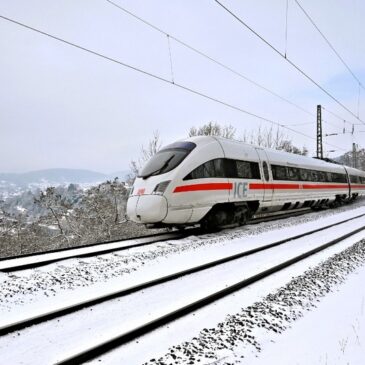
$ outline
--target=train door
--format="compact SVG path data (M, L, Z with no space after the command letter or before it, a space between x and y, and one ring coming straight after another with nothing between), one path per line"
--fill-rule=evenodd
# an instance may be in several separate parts
M263 193L263 201L272 201L274 189L273 190L272 177L271 170L267 154L265 150L258 148L256 148L257 153L259 157L260 163L260 168L263 184L262 183Z
M346 167L344 167L345 173L346 171L346 176L349 188L348 193L348 197L350 200L352 192L351 191L351 180L348 170L347 171Z

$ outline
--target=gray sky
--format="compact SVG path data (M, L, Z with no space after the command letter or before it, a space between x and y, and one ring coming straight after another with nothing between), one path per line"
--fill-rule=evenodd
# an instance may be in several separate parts
M238 136L259 126L270 127L267 123L118 65L0 19L0 172L18 172L54 167L83 168L106 172L128 169L131 158L137 158L142 144L147 144L154 130L159 129L164 145L186 136L189 128L212 120L236 127ZM314 113L318 103L354 124L359 122L306 79L211 0L114 0L119 4L169 33ZM166 78L171 78L167 38L103 0L66 0L62 1L28 0L0 0L0 14ZM285 125L292 125L299 131L315 137L315 118L280 100L214 64L171 40L174 81ZM294 0L289 0L287 56L350 109L357 113L358 85L300 10ZM361 0L302 0L301 4L365 86L365 2ZM221 0L225 4L283 53L285 49L285 20L286 0L255 0L239 1ZM353 137L349 134L327 137L326 141L349 151L353 141L364 147L365 133L358 133ZM324 124L324 133L342 132L343 122L324 111L323 117L332 124ZM315 141L287 131L294 144L307 147L312 155L315 150ZM365 91L361 90L360 117L365 120ZM365 130L364 126L355 126L355 130ZM340 155L342 150L328 155ZM334 149L325 145L325 150Z

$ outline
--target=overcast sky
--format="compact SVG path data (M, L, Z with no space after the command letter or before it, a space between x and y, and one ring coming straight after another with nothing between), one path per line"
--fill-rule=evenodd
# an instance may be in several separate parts
M57 167L90 169L102 172L110 172L128 169L130 160L138 157L141 145L147 144L154 130L159 130L164 145L186 136L190 127L213 121L235 126L238 137L259 127L271 127L268 123L119 65L46 37L0 18L0 172L18 172ZM350 122L361 123L327 96L233 18L212 0L112 0L176 37L315 114L316 104L320 104ZM0 14L167 79L171 78L169 50L167 38L104 0L0 0ZM288 34L285 42L286 0L222 0L222 2L283 53L286 47L288 57L356 114L358 110L358 84L300 10L294 0L288 0ZM174 78L176 82L251 112L289 126L315 138L315 117L303 112L245 81L170 39ZM365 2L361 0L300 0L303 6L359 79L365 84ZM353 141L364 147L365 132L328 137L324 140L348 151ZM285 132L295 145L308 147L310 154L315 154L315 140L287 131ZM324 133L342 133L343 122L324 110L323 117L332 124L324 124ZM365 92L363 89L360 100L360 118L365 121ZM363 125L355 127L355 131L365 130ZM329 156L339 155L344 152L339 150ZM325 145L325 151L335 148Z

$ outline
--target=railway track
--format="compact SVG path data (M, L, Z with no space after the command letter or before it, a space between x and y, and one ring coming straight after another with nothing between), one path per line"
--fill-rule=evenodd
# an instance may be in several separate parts
M336 239L332 240L301 254L234 284L224 289L211 294L189 304L172 311L130 331L114 337L95 346L58 362L60 364L71 364L80 363L89 360L106 352L171 321L224 297L271 274L289 266L311 255L339 242L352 235L365 229L363 223L360 227L347 233ZM344 225L349 222L362 218L365 214L354 217L281 240L245 251L184 270L167 275L102 296L78 303L72 306L57 308L45 313L4 325L0 329L0 335L4 335L13 331L18 330L72 313L78 310L99 304L134 293L161 284L174 280L181 277L199 272L260 252L276 247L297 239L330 229L335 226Z
M37 253L9 258L1 259L0 262L0 271L5 272L10 272L34 268L67 259L74 258L89 257L119 251L150 245L159 242L170 240L180 239L189 235L194 234L193 230L189 231L183 232L168 232L139 237L131 239L122 240L103 243L74 248L68 248L42 253Z
M275 273L311 256L332 246L359 232L363 231L365 228L362 224L362 226L342 235L336 239L330 240L314 248L282 262L258 273L235 283L223 289L214 292L190 303L177 308L149 321L126 332L121 332L120 334L100 343L56 362L57 365L62 365L79 364L93 359L126 344L139 337L147 334L158 328L182 317L197 310L209 305L235 292L261 280ZM338 223L339 224L347 223L348 221L362 217L361 216ZM330 228L328 227L323 229L313 230L317 232ZM298 238L293 236L291 240ZM209 267L215 263L210 263ZM310 235L309 231L306 235ZM302 237L305 235L299 235Z
M178 231L166 232L122 240L105 242L96 244L92 244L80 247L59 249L42 253L36 253L8 258L0 258L0 271L5 272L12 272L39 267L66 259L88 257L104 254L150 245L159 242L163 242L169 240L177 240L189 236L203 233L199 228L190 228L183 231ZM270 221L284 219L291 217L299 216L308 213L309 209L301 209L296 211L283 213L282 212L270 215L266 214L261 215L252 219L248 224L257 224Z

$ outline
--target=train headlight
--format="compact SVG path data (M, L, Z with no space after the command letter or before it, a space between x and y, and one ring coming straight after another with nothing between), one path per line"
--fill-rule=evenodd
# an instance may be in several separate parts
M152 194L163 195L167 187L171 181L169 180L170 181L165 181L158 184L157 184L152 193Z

